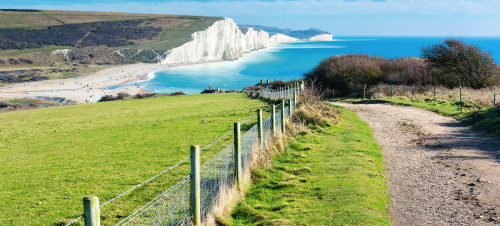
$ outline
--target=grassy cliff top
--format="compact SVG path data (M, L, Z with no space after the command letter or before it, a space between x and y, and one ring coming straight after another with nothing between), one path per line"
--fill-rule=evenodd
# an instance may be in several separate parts
M104 12L82 11L71 11L49 10L12 10L0 9L0 28L31 28L53 26L58 25L84 23L110 21L133 20L160 18L183 19L191 16L156 14L124 13L116 12Z

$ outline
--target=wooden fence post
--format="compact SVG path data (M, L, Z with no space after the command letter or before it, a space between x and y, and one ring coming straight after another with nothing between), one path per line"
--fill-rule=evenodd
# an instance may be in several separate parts
M366 99L366 84L364 84L363 95L363 99Z
M494 117L496 118L496 114L497 116L496 111L496 93L494 93L494 97L493 106Z
M84 222L85 226L100 226L100 217L99 200L97 196L92 196L88 197L84 197L83 199L84 213Z
M436 101L436 85L434 85L434 92L433 90L434 101Z
M289 109L289 117L291 117L293 112L293 108L292 99L288 99Z
M258 134L258 138L259 144L261 148L264 148L264 143L263 128L262 111L262 109L258 109L257 112L257 116Z
M414 98L414 87L412 84L411 89L411 102L413 102Z
M241 148L240 127L240 123L235 121L234 126L234 151L235 171L235 175L237 183L238 189L240 189L241 191L242 185L242 162L241 164L242 157Z
M380 93L379 88L379 84L377 84L377 99L380 99Z
M293 103L295 109L297 102L297 92L294 92L293 97Z
M463 111L462 96L462 91L461 87L462 89L461 84L459 88L460 96L460 109L462 113Z
M192 223L196 226L201 225L201 220L200 197L200 149L198 145L194 145L190 147L191 153L191 167L190 190L190 201L191 215Z
M276 122L275 105L272 105L271 114L271 127L273 135L276 135Z
M393 85L391 81L391 98L393 98Z
M284 136L285 133L285 123L286 119L285 116L286 118L285 109L285 100L282 100L281 105L281 122L282 126L281 131Z

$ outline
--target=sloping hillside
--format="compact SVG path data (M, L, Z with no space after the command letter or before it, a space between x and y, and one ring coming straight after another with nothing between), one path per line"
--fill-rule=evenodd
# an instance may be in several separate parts
M47 66L57 64L85 65L92 64L101 64L105 65L141 62L160 62L158 56L171 49L179 46L191 40L190 33L205 29L221 18L172 15L98 12L27 10L0 10L0 65L9 67L26 65Z

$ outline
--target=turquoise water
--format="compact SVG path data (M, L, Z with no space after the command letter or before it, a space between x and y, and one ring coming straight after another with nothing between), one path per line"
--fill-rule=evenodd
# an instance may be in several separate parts
M302 42L282 44L276 47L251 52L236 61L231 61L184 66L157 72L152 79L139 82L133 82L132 85L139 84L142 88L151 92L162 93L170 93L180 91L189 94L199 93L210 85L226 90L233 89L238 89L258 83L261 79L268 80L288 80L302 78L304 74L311 70L324 59L334 55L353 53L363 53L380 56L386 58L394 58L414 56L418 58L422 47L442 41L445 38L433 37L375 37L371 38L343 37L330 41ZM485 50L490 52L496 62L500 63L500 37L490 38L476 38L470 37L460 39L476 45Z

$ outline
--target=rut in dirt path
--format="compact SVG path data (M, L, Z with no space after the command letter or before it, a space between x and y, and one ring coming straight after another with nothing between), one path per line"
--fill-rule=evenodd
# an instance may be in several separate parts
M390 207L394 220L391 222L395 225L491 225L500 223L500 140L485 135L474 131L469 127L451 118L445 117L429 111L411 107L382 104L353 104L337 102L332 104L344 106L354 112L370 125L377 141L383 148L383 153L386 170L386 176L392 203Z

